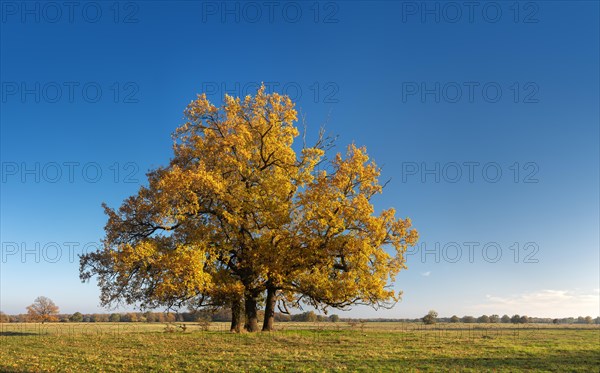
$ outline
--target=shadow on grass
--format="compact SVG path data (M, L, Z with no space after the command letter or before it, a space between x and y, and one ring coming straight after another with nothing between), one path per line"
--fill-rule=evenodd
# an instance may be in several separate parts
M600 364L600 355L597 350L569 351L564 351L551 354L532 356L483 357L466 358L445 358L447 357L416 359L408 359L408 361L397 361L401 364L408 364L412 368L422 368L426 370L435 367L447 371L459 371L464 369L489 370L489 369L496 370L496 369L509 371L528 370L532 369L536 370L559 371L579 371L588 372L595 371Z
M8 337L17 336L33 336L37 334L35 333L24 332L20 332L2 331L4 332L0 332L0 337L4 337L4 336Z

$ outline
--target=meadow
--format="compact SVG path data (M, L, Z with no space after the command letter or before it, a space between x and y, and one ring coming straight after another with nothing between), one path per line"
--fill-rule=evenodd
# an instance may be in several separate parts
M443 371L564 371L597 372L600 365L600 330L598 325L492 324L439 324L426 326L414 323L387 322L339 323L279 323L275 332L233 334L228 332L228 323L212 323L208 326L195 323L185 323L185 332L174 324L170 333L163 323L96 323L0 324L0 372L148 372L253 371Z

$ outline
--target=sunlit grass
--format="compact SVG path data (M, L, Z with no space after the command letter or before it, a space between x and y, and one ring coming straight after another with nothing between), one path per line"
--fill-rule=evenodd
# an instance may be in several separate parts
M19 372L56 371L70 372L95 371L262 371L267 370L284 371L441 371L511 371L523 369L542 371L596 371L600 365L600 329L596 326L563 326L535 325L517 326L501 324L441 324L425 327L416 324L400 323L368 323L352 327L345 322L316 324L304 323L278 323L281 330L269 333L230 334L226 323L212 323L209 331L202 331L200 325L189 323L186 332L165 333L163 324L126 323L72 324L2 324L0 331L0 371Z

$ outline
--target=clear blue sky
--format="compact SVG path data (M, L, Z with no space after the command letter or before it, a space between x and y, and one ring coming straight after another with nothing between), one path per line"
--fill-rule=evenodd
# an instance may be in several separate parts
M138 189L149 169L167 163L171 153L170 133L182 122L182 109L203 90L217 102L226 91L235 95L252 93L259 82L295 98L312 137L325 122L328 132L339 135L339 148L352 141L365 146L391 181L376 202L377 208L395 206L400 215L411 217L422 238L408 257L408 269L399 275L395 287L404 291L403 300L394 309L377 312L361 306L344 315L367 317L415 317L435 308L442 316L516 313L543 316L599 315L599 2L475 2L472 8L460 2L231 2L81 2L72 9L62 3L1 1L1 214L0 309L8 313L22 313L38 294L51 297L64 312L97 312L99 292L94 282L83 284L78 280L78 261L69 255L102 238L105 218L100 205L103 201L114 207Z

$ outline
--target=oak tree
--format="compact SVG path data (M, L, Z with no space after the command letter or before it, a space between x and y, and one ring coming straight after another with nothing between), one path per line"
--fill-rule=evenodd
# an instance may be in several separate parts
M256 94L243 99L226 96L221 107L214 106L201 94L184 111L186 122L174 132L173 157L168 165L148 172L148 186L142 186L137 194L126 199L117 211L104 205L108 219L103 248L82 256L80 278L85 281L96 275L101 291L101 302L105 305L122 302L146 308L194 306L199 307L231 307L233 316L231 331L239 331L242 311L245 317L244 329L258 331L258 308L264 302L265 312L263 330L272 330L276 304L284 311L306 304L325 311L328 307L347 308L357 303L389 308L401 295L389 287L399 271L406 268L404 254L408 246L414 245L419 237L409 219L396 218L394 208L376 213L371 199L384 190L379 181L380 169L369 159L365 148L349 145L345 153L337 153L330 160L325 156L332 143L321 133L314 145L294 147L294 140L301 134L296 126L297 114L292 100L276 93L267 94L263 85Z
M56 306L52 300L44 296L38 296L31 305L27 307L28 317L31 321L35 321L44 323L45 322L58 321L57 315L59 311L59 307Z

